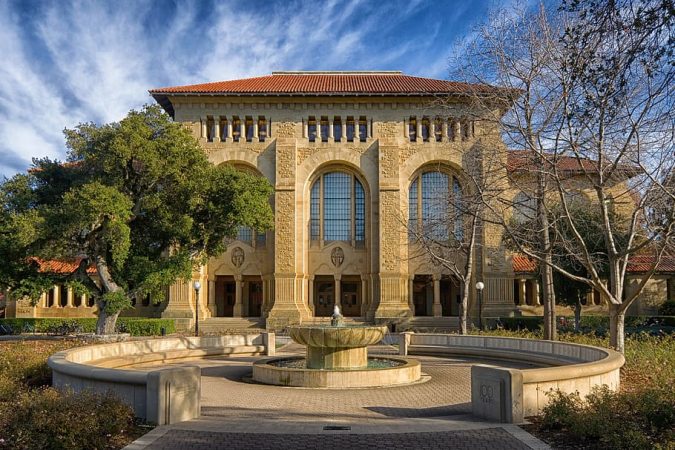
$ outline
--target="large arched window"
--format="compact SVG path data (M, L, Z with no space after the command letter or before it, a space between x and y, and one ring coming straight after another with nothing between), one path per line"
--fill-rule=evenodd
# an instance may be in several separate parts
M409 234L410 240L415 240L418 236L438 241L447 241L450 237L450 231L456 240L463 240L463 223L462 192L461 184L457 178L444 172L438 171L427 171L416 176L411 183L409 190Z
M344 172L330 172L322 175L314 183L311 188L310 211L310 233L312 241L354 241L358 244L365 242L365 194L362 184L354 175Z

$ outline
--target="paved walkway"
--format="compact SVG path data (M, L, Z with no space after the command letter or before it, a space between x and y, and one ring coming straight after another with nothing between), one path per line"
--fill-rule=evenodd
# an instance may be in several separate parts
M158 427L129 446L128 450L185 449L276 449L401 448L508 449L549 448L517 426L480 422L471 416L470 393L470 366L478 362L447 358L421 357L423 376L422 382L407 386L386 388L341 390L331 389L309 389L260 385L250 383L251 363L260 357L229 357L188 362L202 366L202 418L168 426ZM284 354L299 354L305 349L295 343L282 348ZM393 353L392 348L377 346L370 349L370 354ZM524 367L528 365L514 363L512 367Z

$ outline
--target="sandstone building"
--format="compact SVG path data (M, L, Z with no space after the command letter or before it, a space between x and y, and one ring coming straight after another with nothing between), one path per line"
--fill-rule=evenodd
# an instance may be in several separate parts
M334 303L340 304L344 315L356 320L398 322L408 326L456 328L462 283L417 250L409 232L439 214L434 198L460 196L467 185L466 170L485 151L504 160L504 179L508 179L509 158L517 157L502 142L499 130L472 110L466 94L471 88L469 84L409 76L398 72L275 72L270 76L150 90L150 94L175 120L190 128L213 164L228 164L266 178L274 187L275 230L262 234L243 227L226 252L193 275L202 285L197 303L205 329L263 323L269 328L330 316ZM483 226L473 280L483 280L482 315L486 317L509 316L519 309L538 308L539 290L532 263L505 250L499 228ZM192 320L196 301L191 282L182 282L170 287L168 302L156 307L147 300L138 303L132 314ZM56 288L26 314L35 316L92 315L95 308L84 299L76 299ZM463 223L453 221L437 231L440 239L462 238ZM665 278L654 283L657 298L673 297L673 283ZM473 288L469 315L478 317L476 293ZM602 301L589 298L589 304Z

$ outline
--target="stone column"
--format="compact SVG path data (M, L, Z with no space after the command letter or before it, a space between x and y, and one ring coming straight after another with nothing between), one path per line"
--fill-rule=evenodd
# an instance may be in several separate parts
M211 313L211 317L217 317L216 292L216 284L214 280L208 280L208 307Z
M48 306L47 301L48 301L47 294L43 292L40 297L39 306L39 307L44 308L45 308Z
M254 117L253 122L253 139L254 141L258 139L259 139L259 126L258 119L257 121Z
M541 304L539 299L540 285L540 284L538 280L534 280L533 283L533 305L538 306L542 305Z
M233 317L242 317L242 306L243 300L242 296L243 286L243 279L241 275L235 275L235 282L236 286L235 293L235 303L233 309Z
M461 131L461 124L459 120L455 120L452 122L453 132L453 141L456 140L460 139Z
M435 142L436 140L435 132L436 130L436 124L435 120L431 119L430 121L429 130L429 141L431 142Z
M334 128L333 130L334 123L333 119L330 119L329 117L328 124L328 140L329 142L333 142L334 140Z
M314 309L314 281L315 277L312 275L308 277L308 306L311 311L315 314Z
M409 120L408 118L404 118L403 121L404 128L404 132L403 134L405 138L409 138Z
M417 135L416 137L418 142L423 142L422 125L422 121L421 117L417 119Z
M448 123L447 119L444 119L442 122L442 141L448 141Z
M354 122L354 142L359 142L360 140L360 119L357 117L355 117Z
M60 307L61 294L60 290L60 286L56 285L55 284L53 288L52 288L54 293L53 297L54 301L53 307Z
M73 306L74 308L74 296L73 289L70 287L67 288L67 292L66 307L72 308Z
M409 277L409 294L408 303L411 313L412 316L414 316L414 275Z
M526 279L519 279L518 281L519 285L518 294L518 305L522 306L526 304Z
M233 129L232 118L228 118L227 121L227 138L229 138L232 143L233 140Z
M88 298L87 298L86 294L82 294L80 297L80 307L84 308L87 307Z
M434 317L442 317L442 306L440 302L440 275L435 274L432 276L433 280L433 307L432 311Z
M220 116L214 115L214 124L213 141L216 142L220 142L221 138L220 133Z
M361 316L365 317L369 308L369 301L367 279L367 275L363 274L361 276Z
M367 119L366 127L367 125L368 133L368 138L372 138L373 136L373 124L372 119L368 120Z
M309 120L307 119L308 120L303 119L303 138L309 138L308 126Z
M346 118L343 120L341 120L341 140L342 142L346 142L347 136L346 129L347 131L347 122Z
M200 119L201 123L201 138L202 138L206 139L208 135L207 128L207 118L206 116L202 116Z
M334 277L335 287L334 291L335 297L335 304L339 306L340 306L340 310L342 314L343 306L341 302L341 274L335 274Z

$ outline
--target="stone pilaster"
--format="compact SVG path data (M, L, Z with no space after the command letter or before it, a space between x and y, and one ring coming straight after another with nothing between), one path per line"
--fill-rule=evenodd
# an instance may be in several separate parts
M276 129L276 167L275 204L275 237L274 260L275 265L274 282L274 302L269 312L266 322L267 328L272 329L280 328L290 324L299 323L308 319L311 315L304 292L304 275L298 272L298 262L301 257L299 238L302 239L302 230L297 227L297 217L303 213L297 204L296 181L296 142L295 127L293 123L279 122Z

